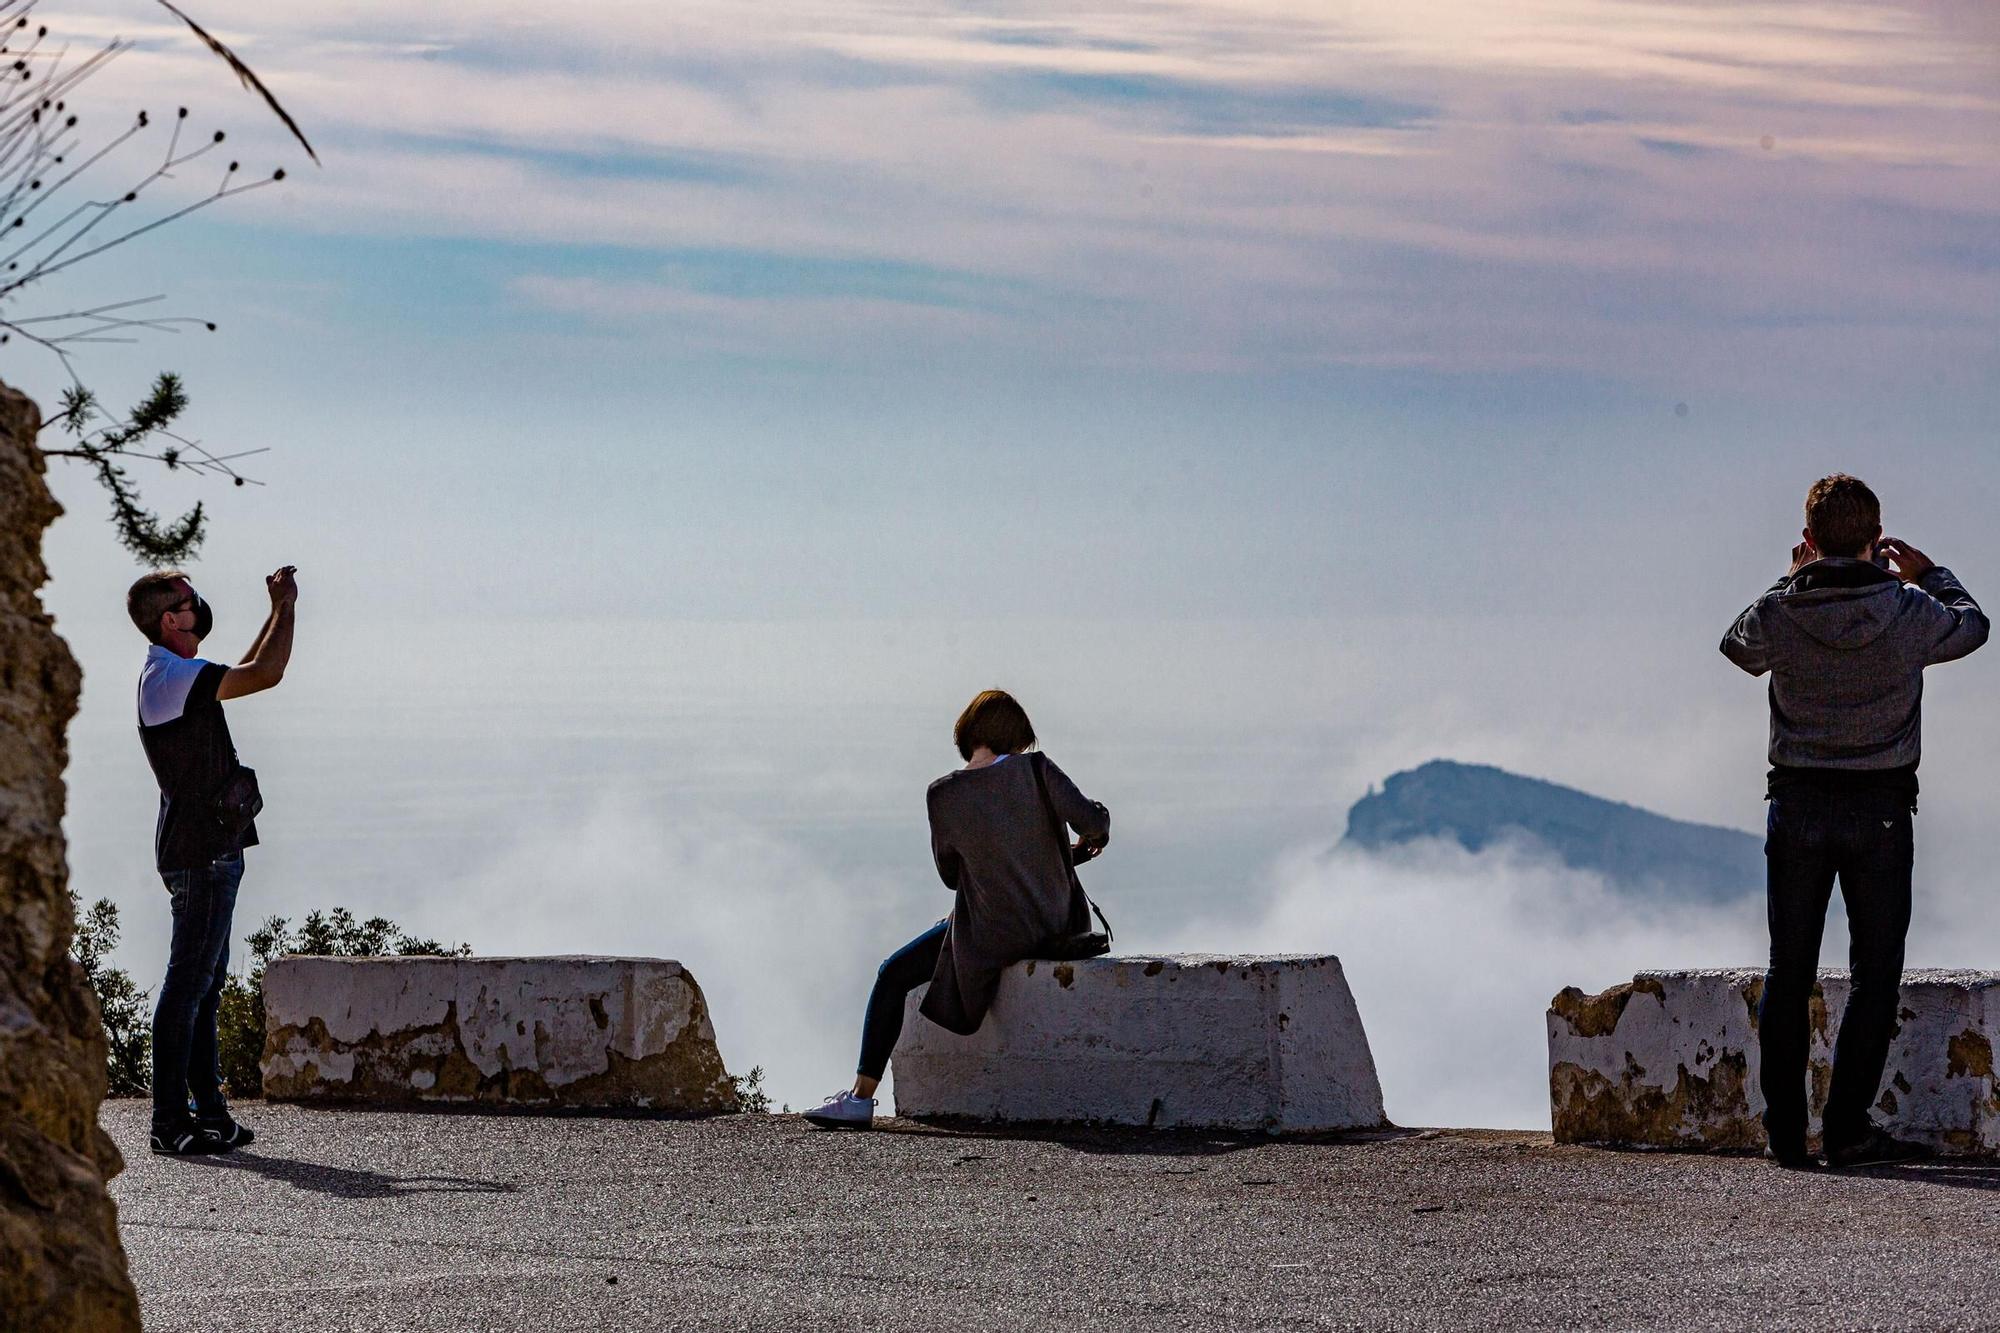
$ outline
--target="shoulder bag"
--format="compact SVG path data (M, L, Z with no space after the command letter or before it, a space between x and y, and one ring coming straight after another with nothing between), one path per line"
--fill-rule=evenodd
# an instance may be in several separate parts
M1037 751L1027 756L1034 775L1043 808L1049 819L1052 833L1069 876L1073 899L1080 898L1103 927L1102 932L1086 931L1061 934L1044 941L1031 956L1041 959L1068 961L1102 956L1110 952L1113 939L1112 929L1102 911L1084 890L1075 870L1076 852L1067 836L1065 823L1055 808L1047 786L1044 755ZM1083 920L1087 928L1090 919L1087 914Z
M211 801L211 814L222 831L231 842L241 837L264 806L254 770L240 764L235 764Z

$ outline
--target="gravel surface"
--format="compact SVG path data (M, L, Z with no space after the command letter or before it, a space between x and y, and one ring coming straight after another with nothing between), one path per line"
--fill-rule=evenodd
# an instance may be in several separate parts
M893 1122L870 1134L818 1132L793 1117L737 1116L697 1122L239 1107L260 1141L225 1158L164 1160L147 1152L145 1102L108 1102L103 1120L129 1161L112 1188L149 1330L319 1330L1015 1329L1055 1323L1113 1329L1404 1328L2000 1328L2000 1166L1937 1166L1852 1174L1784 1173L1753 1159L1621 1153L1555 1146L1545 1134L1417 1131L1336 1142L1073 1130L950 1130Z

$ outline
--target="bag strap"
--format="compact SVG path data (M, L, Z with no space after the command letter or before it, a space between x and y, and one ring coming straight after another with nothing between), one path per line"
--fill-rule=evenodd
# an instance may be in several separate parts
M1051 832L1057 843L1064 864L1073 868L1069 840L1064 831L1065 825L1055 807L1047 785L1045 756L1040 751L1033 751L1027 756L1036 784L1043 810L1049 821Z
M1104 928L1107 941L1115 937L1110 924L1101 909L1082 887L1075 873L1070 841L1065 832L1065 824L1055 807L1047 785L1045 756L1039 751L1033 751L1028 756L1044 810L1049 819L1061 858L1069 870L1071 882L1083 896L1090 910Z

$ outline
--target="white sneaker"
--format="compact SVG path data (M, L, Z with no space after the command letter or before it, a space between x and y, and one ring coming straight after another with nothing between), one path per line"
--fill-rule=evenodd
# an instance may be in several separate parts
M867 1129L871 1127L876 1103L874 1099L856 1097L849 1091L844 1090L832 1095L819 1107L803 1113L803 1118L814 1125L830 1129Z

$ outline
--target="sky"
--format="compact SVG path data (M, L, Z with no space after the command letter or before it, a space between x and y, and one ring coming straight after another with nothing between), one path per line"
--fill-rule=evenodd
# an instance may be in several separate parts
M1875 482L1890 526L1982 588L1999 561L1992 438L2000 374L2000 26L1979 3L1736 5L1574 0L1444 4L848 5L200 4L191 12L253 65L312 139L320 166L161 9L121 0L40 9L78 51L118 35L134 43L79 96L86 140L180 105L228 145L148 190L156 212L211 190L226 155L288 176L114 250L7 307L15 315L145 295L219 327L78 349L70 370L115 403L173 368L191 392L185 432L242 460L253 487L144 475L152 503L209 505L212 533L193 571L231 645L255 631L262 573L295 562L303 590L297 664L279 693L231 711L241 749L277 794L241 915L348 903L484 949L657 950L712 978L723 1042L764 1063L793 1102L833 1086L873 962L943 909L924 857L920 789L951 763L949 719L982 686L1016 688L1060 761L1115 810L1118 850L1093 873L1135 947L1323 948L1344 955L1383 1062L1391 1114L1420 1123L1532 1122L1540 1007L1558 984L1603 987L1645 963L1755 961L1759 917L1642 919L1546 868L1419 849L1406 864L1353 866L1326 852L1367 784L1438 755L1505 766L1688 819L1758 827L1763 693L1714 652L1727 621L1782 570L1808 482L1840 468ZM86 667L68 822L78 891L122 903L133 971L157 972L166 919L147 866L151 791L128 726L139 645L116 601L133 574L88 477L58 467L47 602ZM1936 914L1919 914L1914 960L2000 962L1978 883L1999 719L1983 654L1932 679L1923 837ZM1472 1049L1504 1052L1505 1088L1476 1106L1439 1071ZM0 374L52 405L70 372L13 343ZM156 132L103 164L105 191L144 176L165 144ZM1442 942L1420 929L1440 901L1476 904L1479 929ZM752 942L787 962L777 983L741 962ZM1478 1024L1509 1006L1505 1041Z

